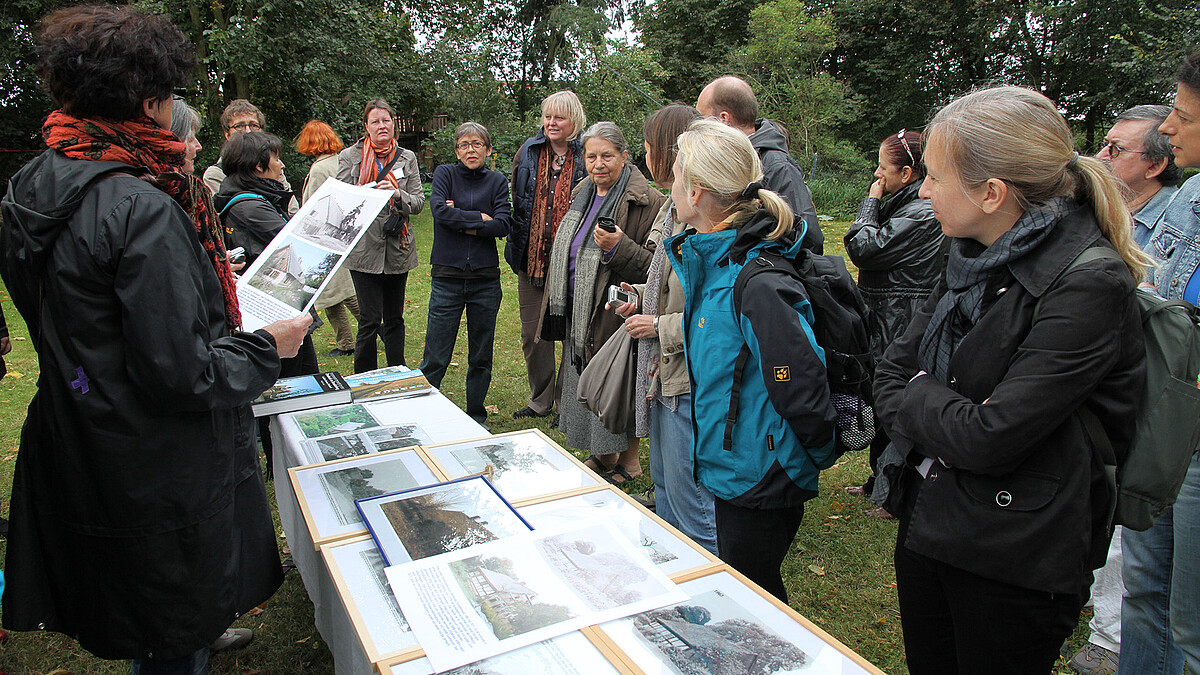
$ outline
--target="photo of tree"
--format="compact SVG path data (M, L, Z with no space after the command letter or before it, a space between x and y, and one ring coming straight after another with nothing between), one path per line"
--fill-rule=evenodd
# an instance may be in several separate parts
M249 285L297 310L303 310L319 289L340 259L341 254L318 248L296 237L286 237L279 247L267 253L265 261L248 281Z
M649 577L645 568L618 550L601 550L594 541L569 535L558 535L539 540L537 546L543 558L555 571L563 582L570 586L577 596L593 610L603 610L636 602L644 596L636 585Z
M540 602L537 592L516 575L514 562L504 557L487 557L477 556L449 563L449 568L458 584L479 615L483 617L497 638L501 640L559 623L575 616L567 606Z
M411 423L370 429L366 431L319 438L303 442L304 451L309 462L316 463L421 445L430 442L429 437L419 425Z
M320 483L337 518L338 524L347 525L363 522L354 501L418 487L419 483L407 467L402 458L398 457L391 461L375 463L368 467L350 466L322 473L319 477Z
M363 405L355 404L319 409L297 413L293 417L304 436L309 439L347 433L380 426L378 422Z
M324 391L314 375L280 379L260 396L259 402L268 402L287 397L293 397L308 394L315 394Z

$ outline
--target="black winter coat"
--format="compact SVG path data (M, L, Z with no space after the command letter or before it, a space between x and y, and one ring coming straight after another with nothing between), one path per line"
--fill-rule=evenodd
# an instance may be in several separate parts
M504 252L505 258L514 272L520 274L525 272L529 240L529 230L536 186L539 157L542 149L549 145L543 129L537 135L526 140L515 157L512 182L512 221ZM569 147L574 156L574 170L570 179L573 190L588 174L584 165L582 144L576 139L569 142Z
M214 205L218 211L224 229L226 249L244 248L247 268L258 257L287 223L287 205L293 197L292 192L276 181L238 174L226 176L214 198ZM236 195L250 193L263 197L244 197L229 205Z
M174 200L149 183L126 174L97 178L109 171L139 171L121 163L75 160L49 149L14 175L3 203L1 274L34 339L40 366L38 386L23 428L13 484L3 614L4 626L11 630L51 629L77 638L84 648L103 658L172 658L191 653L215 639L236 617L272 596L282 579L275 536L258 461L248 403L275 381L280 364L273 340L266 332L228 334L220 285L189 218Z
M990 579L1049 593L1081 593L1091 583L1091 571L1104 563L1111 532L1106 527L1111 499L1100 462L1074 410L1085 405L1100 419L1119 458L1128 449L1145 374L1145 353L1133 278L1120 260L1102 259L1083 264L1055 279L1084 249L1106 244L1089 207L1075 207L1059 220L1038 248L998 271L987 283L982 318L964 337L950 360L948 385L919 372L917 352L937 301L947 291L943 280L900 338L886 350L875 379L876 411L896 445L914 465L922 456L939 459L924 480L910 467L900 485L908 536L900 543L912 551Z
M799 221L804 221L805 225L802 247L819 254L823 252L823 237L810 191L804 180L804 174L796 160L789 154L787 139L769 119L759 118L755 122L756 131L749 136L751 143L761 160L764 174L763 185L783 197L791 207L794 213L796 231L801 231Z
M856 220L843 238L847 253L858 269L858 287L869 311L871 352L878 361L886 347L903 334L914 314L929 296L943 273L948 243L934 214L929 200L919 198L920 180L903 188L880 206L880 200L869 197L861 203Z

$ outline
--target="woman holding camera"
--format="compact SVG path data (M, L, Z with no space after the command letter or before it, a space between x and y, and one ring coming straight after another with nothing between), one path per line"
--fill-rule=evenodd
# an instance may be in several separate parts
M546 289L538 335L541 339L564 340L563 396L560 405L560 427L569 446L588 449L591 454L585 464L618 485L642 475L637 438L631 434L610 434L597 417L576 400L580 372L609 337L624 324L617 313L605 309L609 285L644 282L655 244L647 240L652 224L666 197L651 186L638 169L628 161L626 138L613 122L597 122L583 136L584 161L589 177L576 187L571 205L556 234L547 269Z
M364 137L338 155L338 179L351 184L372 186L392 194L389 204L371 224L347 257L345 265L350 270L359 304L359 324L355 347L354 368L356 374L378 368L376 337L382 336L388 366L405 365L405 331L403 314L407 275L418 263L409 217L421 212L424 205L424 195L415 154L397 144L395 112L384 99L373 99L365 105L363 115Z

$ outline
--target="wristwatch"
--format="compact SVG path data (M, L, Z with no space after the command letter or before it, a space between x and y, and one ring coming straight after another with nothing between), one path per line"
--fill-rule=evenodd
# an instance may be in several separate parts
M653 327L656 334L657 335L658 334L659 322L659 317L660 316L656 315L653 319Z

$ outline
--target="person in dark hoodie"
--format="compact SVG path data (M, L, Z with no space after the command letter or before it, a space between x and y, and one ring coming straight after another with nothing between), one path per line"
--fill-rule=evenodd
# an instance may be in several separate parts
M439 388L451 359L462 315L466 311L468 330L468 367L466 377L467 414L483 425L487 416L484 403L490 385L496 320L502 297L496 239L509 234L511 215L507 181L503 174L483 167L492 147L488 130L478 123L465 122L455 130L455 152L459 160L458 164L437 166L432 181L431 206L434 223L434 238L431 254L431 291L423 361L420 368L431 384Z
M809 189L804 180L803 172L789 153L787 138L769 119L757 118L758 104L754 92L746 82L734 76L724 76L713 81L702 90L695 105L703 116L713 118L746 134L760 159L764 176L762 185L783 197L791 208L795 218L805 223L802 246L819 254L823 252L823 236Z
M287 209L293 193L282 182L284 165L280 158L282 143L278 137L266 132L248 132L232 136L227 142L221 158L221 166L226 176L222 182L220 191L214 196L214 203L223 224L227 249L244 248L246 268L252 264L287 223ZM292 359L285 359L281 365L280 378L318 373L319 367L311 336L306 336L298 355ZM264 423L259 426L264 429L263 438L270 458Z
M713 119L695 121L679 138L672 193L677 219L689 228L665 241L668 259L683 285L684 343L692 389L693 451L697 478L714 496L718 556L784 602L788 599L779 568L801 522L805 501L817 496L819 465L833 454L835 410L832 405L822 351L812 332L813 312L800 279L784 274L755 274L745 285L738 314L732 290L742 268L768 249L791 259L800 253L803 231L793 232L793 214L783 197L763 187L762 164L745 135ZM732 399L737 401L736 422L728 421ZM738 399L733 399L734 380L741 377Z
M3 199L1 275L34 340L39 362L38 390L30 404L16 462L5 569L4 625L8 630L64 632L100 658L134 660L133 673L205 672L209 646L234 619L270 597L283 580L274 528L253 441L249 404L277 379L280 356L294 356L311 320L306 315L249 333L240 332L236 296L223 260L200 241L212 231L212 213L194 204L200 179L182 171L186 145L170 132L173 89L185 85L197 61L188 40L168 19L130 7L84 6L59 10L42 21L37 35L38 71L59 108L47 117L41 132L49 149L16 172Z

